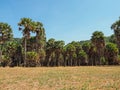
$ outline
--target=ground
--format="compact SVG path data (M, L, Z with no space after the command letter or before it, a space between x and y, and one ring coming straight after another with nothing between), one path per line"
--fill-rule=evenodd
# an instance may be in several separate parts
M90 66L92 67L86 66L82 66L84 67L42 67L30 68L18 67L10 68L8 67L4 68L0 68L0 90L120 90L120 66L99 66Z

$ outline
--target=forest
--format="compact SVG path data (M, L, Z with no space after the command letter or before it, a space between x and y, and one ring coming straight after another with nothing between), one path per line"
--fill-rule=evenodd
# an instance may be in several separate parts
M44 27L42 23L38 21L33 21L32 19L28 18L22 18L21 18L19 23L18 21L18 28L19 32L24 36L21 38L17 38L13 37L13 34L11 26L8 23L0 22L0 66L4 67L8 66L12 67L16 66L25 67L34 67L45 66L49 67L58 66L87 66L106 65L120 65L120 20L113 22L113 23L110 27L114 32L114 34L108 37L104 36L104 33L100 31L99 30L92 33L91 38L90 40L82 41L73 41L65 45L65 44L64 40L56 40L53 38L46 40L46 36ZM35 36L30 35L32 34L33 32Z

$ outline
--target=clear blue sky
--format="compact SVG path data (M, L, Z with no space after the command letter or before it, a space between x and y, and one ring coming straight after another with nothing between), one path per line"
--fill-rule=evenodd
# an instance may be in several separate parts
M22 37L22 34L18 29L17 23L21 20L19 19L23 17L28 17L34 20L35 21L39 21L43 23L45 28L46 32L47 39L51 38L55 38L57 40L63 40L67 43L73 41L73 40L77 41L90 39L93 32L97 30L101 31L107 36L111 35L113 32L110 28L111 24L117 20L119 19L120 13L120 0L0 0L0 22L6 22L11 25L12 29L13 29L14 37Z

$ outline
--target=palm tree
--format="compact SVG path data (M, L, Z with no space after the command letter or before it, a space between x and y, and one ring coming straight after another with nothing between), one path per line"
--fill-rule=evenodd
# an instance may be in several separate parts
M95 31L92 35L91 41L93 45L94 45L97 50L97 52L96 52L98 57L97 64L101 65L99 64L101 64L100 58L104 56L104 51L105 45L104 34L100 31Z
M55 48L54 46L55 50L56 62L56 66L59 66L60 65L59 61L60 63L59 59L63 51L64 43L65 45L64 41L55 41L55 46L54 44Z
M68 58L67 60L68 56L67 50L65 45L63 48L62 56L63 54L63 61L64 59L63 65L65 66L69 65L67 63Z
M111 29L115 30L114 31L114 35L115 33L116 41L120 52L120 17L119 20L118 20L114 23L111 25Z
M19 26L19 30L22 30L24 41L23 39L24 43L24 46L23 44L24 48L25 56L24 61L24 65L26 65L26 58L27 44L27 39L31 38L30 37L30 31L33 31L34 30L34 26L32 22L32 19L28 18L21 18L21 20L18 24Z
M75 59L72 59L76 56L76 52L75 54L76 50L75 46L69 43L69 44L66 45L66 51L68 55L68 62L67 62L69 66L72 66L73 64L73 60Z
M6 23L4 23L0 22L0 42L1 46L0 53L0 60L2 55L2 50L3 44L7 41L11 40L13 36L11 27L9 27L11 26Z
M85 42L84 44L83 42L82 48L88 55L89 53L89 52L91 45L89 42Z
M93 65L93 64L92 61L93 63L93 58L91 58L91 52L90 51L91 47L91 43L87 42L85 42L84 44L83 42L82 48L87 55L88 61L88 65Z
M43 65L44 59L45 61L45 55L47 54L45 54L46 40L45 30L42 23L40 22L34 22L35 27L34 31L36 34L35 39L36 37L36 48L35 48L37 53L39 53L41 65Z
M44 49L46 44L46 41L45 30L42 23L40 22L34 22L34 26L35 26L34 32L36 33L36 46L37 50L42 49Z
M70 43L75 47L76 51L75 52L74 57L76 57L76 59L74 59L73 64L76 65L74 66L79 65L79 60L78 56L79 58L79 53L82 49L82 47L80 43L81 42L77 42L73 41Z
M114 43L116 43L117 39L116 41L116 38L114 34L112 34L109 39L109 42Z
M95 46L91 44L90 47L88 54L89 55L89 59L88 64L94 66L92 65L97 65L96 61L98 60L98 56L96 47Z
M54 60L55 62L54 57L54 55L55 51L54 53L55 49L54 47L55 43L55 39L52 38L48 40L46 44L46 56L45 65L47 66L51 66L49 65L54 66Z
M87 65L88 61L87 62L87 58L88 60L87 55L84 50L81 50L78 55L78 59L80 60L78 64L81 65Z
M7 55L10 59L10 66L19 66L22 62L22 48L20 44L14 40L12 41L8 41L10 42L5 43L5 52L4 50L6 57Z
M108 43L105 48L105 57L108 62L109 65L114 65L118 63L118 59L117 61L118 58L118 55L119 51L116 45L117 44L112 43Z

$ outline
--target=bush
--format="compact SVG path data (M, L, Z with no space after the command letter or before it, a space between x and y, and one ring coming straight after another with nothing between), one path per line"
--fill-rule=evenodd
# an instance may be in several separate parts
M26 55L26 66L29 67L35 67L39 58L38 54L37 53L32 51L33 52L27 52Z
M107 64L107 60L106 62L105 57L101 57L100 60L102 65L106 65Z
M10 62L9 56L8 58L6 55L2 55L1 65L2 67L6 67Z

